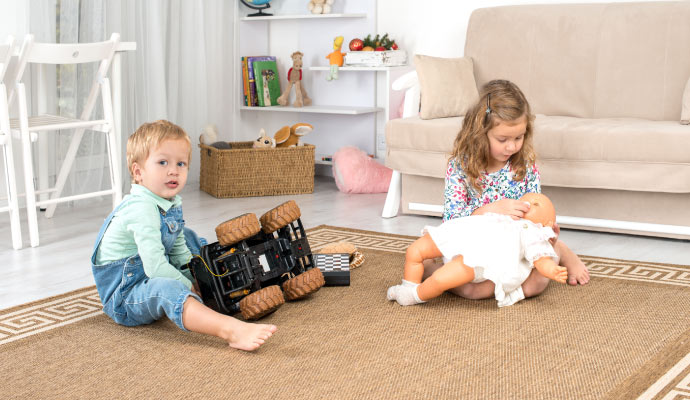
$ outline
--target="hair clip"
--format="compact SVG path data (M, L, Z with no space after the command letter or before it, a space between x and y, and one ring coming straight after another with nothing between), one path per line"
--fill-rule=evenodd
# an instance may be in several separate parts
M491 113L490 102L490 93L488 93L487 96L487 100L486 113L487 115Z

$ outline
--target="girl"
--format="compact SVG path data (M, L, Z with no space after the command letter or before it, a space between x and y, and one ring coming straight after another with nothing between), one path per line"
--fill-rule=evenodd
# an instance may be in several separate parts
M468 111L464 119L462 128L456 138L446 173L443 220L488 213L504 214L516 219L523 218L530 207L518 199L528 192L541 192L539 173L535 163L535 155L532 143L534 117L525 96L515 84L506 80L496 80L486 83L480 93L480 98L476 105ZM554 248L560 259L560 264L568 270L568 281L569 285L586 284L589 280L588 270L576 254L558 239L560 230L557 224L553 227L557 237L552 239ZM476 299L492 297L494 293L494 283L488 280L480 283L469 283L455 288L450 291L466 298ZM529 297L541 294L550 281L534 269L522 286L525 296ZM428 265L424 273L424 277L430 276L439 265Z

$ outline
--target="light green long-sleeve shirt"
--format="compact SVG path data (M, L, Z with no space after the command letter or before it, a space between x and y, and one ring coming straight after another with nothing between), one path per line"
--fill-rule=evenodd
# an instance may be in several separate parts
M169 261L165 253L160 230L161 226L159 207L166 212L174 206L181 206L182 202L181 197L177 194L171 201L160 197L141 185L133 184L130 193L123 200L124 204L115 214L103 237L96 256L96 264L102 265L139 254L143 264L144 271L149 278L164 277L176 279L185 284L188 288L192 288L191 275L184 274L177 268L189 262L192 255L186 244L182 231L178 236L169 254Z

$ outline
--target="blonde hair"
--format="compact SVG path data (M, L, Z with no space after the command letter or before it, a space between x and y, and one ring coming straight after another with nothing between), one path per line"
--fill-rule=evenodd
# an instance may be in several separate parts
M522 180L526 174L527 166L533 164L536 159L532 143L533 135L533 116L528 102L522 91L512 82L505 80L494 80L485 84L481 89L479 101L466 114L463 121L463 125L455 140L453 152L450 159L455 159L460 165L469 179L471 185L481 193L480 177L482 172L488 167L490 158L490 146L487 134L490 130L501 122L510 123L526 116L526 131L523 144L520 151L510 157L515 182Z
M128 139L127 143L126 156L129 171L132 179L132 183L137 183L134 178L133 167L133 163L143 164L152 150L157 148L161 143L167 140L185 140L189 145L189 156L188 161L191 161L192 150L190 138L182 128L172 122L165 120L159 120L154 122L142 124Z

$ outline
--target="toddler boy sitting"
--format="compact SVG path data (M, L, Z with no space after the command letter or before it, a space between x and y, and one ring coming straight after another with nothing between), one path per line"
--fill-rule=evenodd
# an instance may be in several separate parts
M204 244L193 231L184 226L180 193L186 183L191 153L191 142L185 131L169 121L160 120L152 123L144 123L127 141L127 163L133 182L131 191L106 219L101 228L92 255L92 269L99 295L104 306L104 312L120 325L133 326L152 323L165 315L183 330L210 334L224 339L231 347L248 351L255 350L277 330L274 325L248 323L217 312L205 306L192 283L189 270L180 270Z

